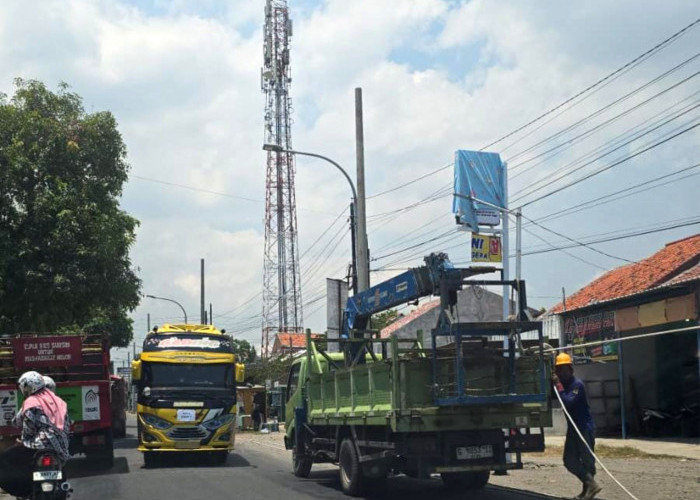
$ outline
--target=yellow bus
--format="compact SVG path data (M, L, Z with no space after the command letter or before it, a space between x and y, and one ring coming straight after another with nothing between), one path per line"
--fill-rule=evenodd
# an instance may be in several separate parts
M132 377L137 389L137 416L139 451L143 452L146 467L152 466L164 453L191 452L205 453L221 464L225 463L229 452L234 447L237 411L236 396L236 385L244 380L244 366L236 362L232 338L211 325L177 324L155 327L146 337L140 357L132 363Z

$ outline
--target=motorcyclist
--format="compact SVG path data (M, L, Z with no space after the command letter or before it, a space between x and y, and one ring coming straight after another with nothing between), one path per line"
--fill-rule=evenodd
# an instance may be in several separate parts
M5 451L0 457L0 487L8 493L21 498L31 495L33 459L37 450L54 450L62 464L70 457L68 435L69 423L66 403L47 388L43 376L34 370L23 374L18 381L18 387L25 399L19 412L15 418L15 424L21 428L21 435L16 444Z

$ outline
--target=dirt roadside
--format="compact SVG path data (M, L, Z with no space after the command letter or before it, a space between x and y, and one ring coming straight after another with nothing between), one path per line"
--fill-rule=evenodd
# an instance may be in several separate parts
M603 462L613 475L640 500L679 500L700 498L700 462L691 459L667 457L659 458L640 453L644 458L602 458ZM545 454L532 454L523 457L524 470L512 471L506 476L491 476L490 484L542 495L538 498L571 498L580 492L580 483L563 468L561 457L553 456L557 449ZM237 441L253 443L262 450L283 456L291 461L291 453L285 450L282 440L282 433L261 434L257 433L241 433L236 436ZM631 498L603 472L600 468L597 478L604 488L597 498L601 500L626 500ZM472 498L479 499L478 494Z

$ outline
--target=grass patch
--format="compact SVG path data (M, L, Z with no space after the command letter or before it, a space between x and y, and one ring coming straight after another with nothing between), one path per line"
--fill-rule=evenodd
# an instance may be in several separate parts
M602 459L606 458L621 459L675 459L680 458L675 456L658 454L650 454L630 446L609 446L600 444L595 446L595 452L598 457ZM528 453L527 456L536 457L561 457L563 454L563 446L553 446L549 445L543 453Z

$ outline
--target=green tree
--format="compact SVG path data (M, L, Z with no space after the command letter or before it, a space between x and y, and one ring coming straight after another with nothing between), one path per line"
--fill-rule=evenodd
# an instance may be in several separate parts
M246 340L233 339L233 348L236 355L237 362L244 363L250 363L255 361L257 353L254 347Z
M292 356L278 356L278 357L262 360L246 365L246 382L258 385L264 385L266 380L279 381L285 385L289 371L294 359Z
M135 240L135 231L138 221L120 209L118 200L127 177L126 149L111 112L85 113L80 96L70 91L66 84L61 84L57 92L50 91L40 82L17 79L13 98L0 93L0 334L27 331L41 332L83 330L108 332L113 346L126 346L132 337L132 322L127 315L138 303L141 283L132 268L128 252Z
M371 319L371 328L381 331L384 328L398 319L399 315L397 311L393 309L390 309L373 315Z

